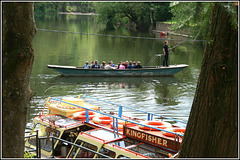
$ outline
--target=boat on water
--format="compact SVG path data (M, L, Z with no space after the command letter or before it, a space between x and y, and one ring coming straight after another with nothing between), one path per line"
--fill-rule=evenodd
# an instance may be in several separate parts
M176 155L179 151L183 136L185 131L185 127L181 127L173 124L172 121L186 125L186 122L169 118L140 110L124 106L84 95L82 95L77 98L71 97L64 97L61 99L50 97L47 100L42 112L33 119L32 127L26 135L25 142L25 148L31 150L35 150L38 156L43 155L47 157L62 158L167 158ZM109 113L102 111L100 107L86 103L82 97L94 100L96 100L102 103L107 103L118 106L118 112L109 112ZM137 118L124 115L124 108L129 109L146 114L146 119Z
M102 69L86 69L82 67L71 66L51 65L47 65L47 67L53 69L61 74L65 76L72 76L91 77L117 77L121 76L130 77L136 77L141 76L139 77L154 76L172 76L177 73L189 66L185 64L180 64L178 65L169 65L168 67L164 66L158 67L160 66L146 66L142 68L132 69L116 69L112 70Z
M160 76L172 76L176 74L184 69L188 67L188 65L186 64L178 64L166 66L149 66L151 63L159 57L161 63L161 58L164 54L157 54L146 64L148 65L141 67L143 68L123 69L110 69L112 70L106 69L94 69L92 68L86 69L82 67L72 66L52 65L47 65L47 67L53 69L61 74L61 75L66 76L72 76L91 77L141 77L146 77L153 76L151 77Z

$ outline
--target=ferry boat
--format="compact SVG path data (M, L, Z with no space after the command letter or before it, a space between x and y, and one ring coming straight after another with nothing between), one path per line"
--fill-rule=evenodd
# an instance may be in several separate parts
M157 77L168 76L172 76L182 71L190 65L184 64L178 64L166 66L160 66L162 65L156 66L149 66L153 63L152 62L158 59L160 59L159 63L162 63L161 57L165 56L162 54L156 54L146 65L141 68L125 69L110 69L112 70L104 69L91 69L93 68L86 69L82 67L72 66L52 65L47 65L47 67L54 70L58 72L62 75L67 77L70 76L91 77Z
M160 66L143 66L143 68L131 69L114 69L110 70L104 69L95 69L89 68L91 69L86 69L82 67L72 66L50 65L47 65L47 67L53 69L61 74L61 75L66 76L71 76L90 77L117 77L121 76L128 77L147 77L152 76L150 77L163 76L172 76L176 74L184 69L188 67L188 65L184 64L181 64L177 65L169 65L168 67L164 66L158 67Z
M179 150L185 130L185 127L180 127L170 123L174 121L185 126L186 122L169 118L151 113L106 101L84 95L82 95L77 98L70 97L59 99L51 97L48 98L42 112L40 112L38 116L33 119L32 128L30 132L26 135L25 142L25 147L36 151L38 156L43 155L47 157L62 158L166 158L171 157L177 154ZM118 112L109 112L109 113L101 111L100 107L86 103L84 101L82 97L92 99L100 102L118 106L119 108ZM125 116L123 110L128 109L147 114L146 120L127 116Z

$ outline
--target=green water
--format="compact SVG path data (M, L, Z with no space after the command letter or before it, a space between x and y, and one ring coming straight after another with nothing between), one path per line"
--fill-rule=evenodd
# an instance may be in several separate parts
M77 97L80 93L134 108L152 112L181 120L187 121L190 111L196 87L204 49L200 44L202 42L188 42L179 46L170 53L170 64L188 64L189 66L185 73L181 72L172 77L156 77L134 78L123 77L113 78L100 78L63 77L53 70L47 68L47 64L80 66L84 66L85 61L97 60L100 62L104 60L107 62L111 60L116 64L120 61L140 61L143 66L156 54L162 54L162 50L164 43L166 37L162 39L149 39L127 38L79 34L77 32L94 34L115 35L138 37L154 37L160 38L160 36L151 31L141 32L137 32L131 31L125 28L120 28L113 30L107 30L104 24L96 24L92 16L66 15L48 15L41 17L35 17L36 23L38 29L44 29L66 31L75 32L70 33L38 31L34 37L33 46L35 52L35 56L33 68L31 76L31 89L35 95L31 103L28 119L31 120L39 111L43 107L45 100L48 96L56 97L71 96ZM89 103L99 105L106 111L118 111L117 107L86 99ZM145 114L133 112L125 109L125 114L142 118L146 118ZM169 41L170 48L181 42L172 38ZM151 64L154 65L159 65L159 60Z

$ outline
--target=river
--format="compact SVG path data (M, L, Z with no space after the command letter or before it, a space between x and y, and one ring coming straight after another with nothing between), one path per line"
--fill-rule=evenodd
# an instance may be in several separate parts
M162 49L166 38L169 38L169 46L170 48L181 42L174 37L162 37L162 39L153 39L135 38L138 37L145 37L160 38L160 35L150 31L142 32L131 31L125 28L118 28L114 30L107 30L104 24L99 24L94 21L93 16L79 15L45 15L45 16L35 16L36 25L38 29L42 29L64 31L68 31L68 33L58 32L50 32L38 30L33 41L33 45L35 57L30 80L31 89L34 95L29 110L28 121L31 121L33 117L37 115L43 107L46 99L49 96L58 98L71 96L76 97L80 94L84 94L93 97L134 108L156 113L168 117L182 120L187 122L191 108L195 92L201 65L204 49L199 42L187 42L177 47L170 54L170 64L189 64L188 68L172 77L155 77L133 78L123 77L111 78L63 77L58 73L51 69L47 68L47 64L80 66L84 66L85 61L98 60L99 62L112 60L116 64L120 61L140 61L143 66L156 54L162 53ZM92 100L86 99L85 101L99 106L106 111L117 111L118 107ZM146 118L145 114L133 112L125 109L125 114L141 118ZM93 34L114 35L119 35L115 37L111 36L101 36ZM157 60L151 65L159 65L159 60ZM91 33L89 34L79 34L81 33ZM120 36L128 36L126 37L118 37Z

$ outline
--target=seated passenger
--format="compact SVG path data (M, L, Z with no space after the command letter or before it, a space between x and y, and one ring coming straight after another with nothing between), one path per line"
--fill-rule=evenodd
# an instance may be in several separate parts
M94 65L92 65L92 69L93 68L99 69L100 67L99 63L98 65L98 60L96 60Z
M94 60L92 60L91 63L90 67L91 69L94 64Z
M111 62L111 66L114 67L115 67L115 64L113 64L113 61L109 61Z
M133 67L135 67L136 66L136 62L134 60L133 62Z
M111 60L108 64L108 65L105 66L105 69L110 69L108 70L113 69L117 69L110 64L112 64Z
M86 69L90 68L88 61L86 61L86 64L82 67Z
M125 64L125 69L128 69L128 61L126 61Z
M125 63L123 63L121 62L119 66L119 69L125 69Z
M118 70L119 68L122 63L122 61L119 61L117 68Z
M132 63L132 61L130 61L128 67L128 69L133 69L134 67Z
M136 66L133 68L142 68L141 64L140 66L140 61L138 61Z
M105 69L106 63L107 62L103 61L100 67L101 69Z

